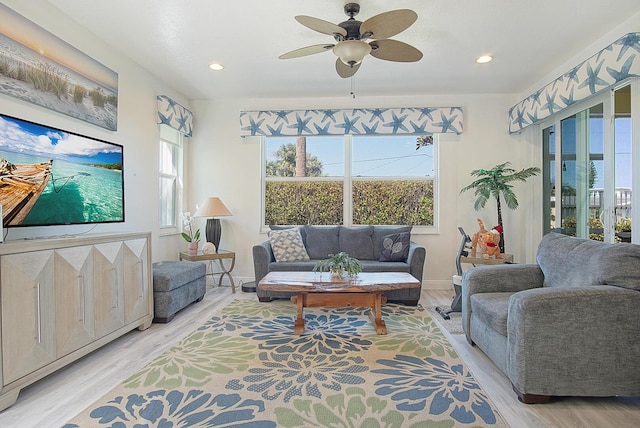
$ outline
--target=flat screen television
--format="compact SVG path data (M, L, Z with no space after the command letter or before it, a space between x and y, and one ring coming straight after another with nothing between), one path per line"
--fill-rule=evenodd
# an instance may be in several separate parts
M0 114L0 199L4 227L13 227L84 224L124 222L124 197L123 146L2 114Z

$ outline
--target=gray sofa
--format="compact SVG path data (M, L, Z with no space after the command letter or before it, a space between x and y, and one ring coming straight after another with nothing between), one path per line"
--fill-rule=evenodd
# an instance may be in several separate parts
M426 249L407 238L408 251L405 258L399 261L381 261L382 254L385 250L383 246L383 238L400 234L410 235L411 226L359 226L355 227L335 226L315 226L308 225L299 227L304 245L310 259L287 262L277 262L269 239L253 247L253 259L256 284L270 271L312 271L315 263L331 254L336 254L342 251L346 252L361 261L364 272L408 272L422 283L423 272L426 255ZM414 306L418 304L421 289L408 289L392 290L385 293L388 301ZM273 292L257 290L257 295L260 301L266 302L276 298L288 298L295 293L285 292ZM279 227L272 226L271 230L280 230L291 227Z
M640 245L624 243L608 244L551 233L544 236L538 247L535 264L519 264L477 267L464 272L462 287L463 327L468 341L479 348L506 374L519 398L523 403L545 403L552 396L640 396L640 267Z

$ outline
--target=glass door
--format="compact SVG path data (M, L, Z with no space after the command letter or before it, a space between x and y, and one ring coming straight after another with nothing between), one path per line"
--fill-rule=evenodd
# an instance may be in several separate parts
M547 127L543 128L542 133L543 155L543 166L542 171L543 193L544 197L543 202L543 233L546 234L552 231L561 232L560 221L560 217L556 217L556 188L555 177L560 175L556 169L555 155L556 151L555 146L555 124Z
M594 99L587 108L567 113L552 123L542 126L544 195L544 232L555 231L574 236L609 242L631 241L631 164L631 88L627 86L604 94Z
M626 242L631 242L632 194L632 149L633 145L632 141L631 96L631 84L615 91L614 100L615 109L614 114L615 149L614 156L615 168L614 181L613 216L615 220L615 236L617 241Z
M604 229L602 223L602 217L604 206L603 189L597 180L599 171L604 171L603 164L604 157L603 150L603 104L601 103L565 118L560 121L562 147L561 152L561 202L562 206L561 217L561 225L563 232L580 237L603 240L604 236Z

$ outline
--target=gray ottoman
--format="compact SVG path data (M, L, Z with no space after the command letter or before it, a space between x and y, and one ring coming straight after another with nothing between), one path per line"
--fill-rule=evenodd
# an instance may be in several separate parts
M168 323L177 312L194 302L201 301L206 291L206 264L201 262L179 261L154 262L153 270L154 322L161 323Z

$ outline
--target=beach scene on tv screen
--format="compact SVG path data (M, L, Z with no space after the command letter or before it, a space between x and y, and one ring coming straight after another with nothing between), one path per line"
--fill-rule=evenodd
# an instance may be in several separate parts
M122 173L123 151L122 146L6 116L0 114L0 198L4 226L28 226L111 222L124 221L123 178Z

